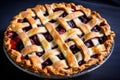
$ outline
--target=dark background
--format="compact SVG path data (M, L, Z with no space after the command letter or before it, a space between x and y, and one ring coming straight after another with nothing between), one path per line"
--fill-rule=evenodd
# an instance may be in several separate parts
M120 0L52 0L46 1L48 0L12 0L6 1L8 0L2 0L4 1L0 1L0 36L0 71L0 79L7 79L13 80L11 79L22 80L40 80L40 78L30 75L22 71L17 68L12 64L10 62L7 58L3 50L3 35L6 28L9 24L13 17L14 16L18 14L19 12L24 10L29 7L33 7L37 4L42 4L56 2L75 2L77 4L81 4L85 7L87 7L98 12L102 15L102 17L106 18L111 27L112 30L115 31L116 35L115 40L115 46L112 54L108 60L101 66L97 69L85 75L81 76L71 79L70 80L105 80L120 80L120 52L119 47L120 49Z

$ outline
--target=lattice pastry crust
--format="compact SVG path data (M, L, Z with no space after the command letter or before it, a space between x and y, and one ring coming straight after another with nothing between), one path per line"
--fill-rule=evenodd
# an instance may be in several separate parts
M80 72L91 66L95 64L100 64L105 58L109 54L112 44L113 46L115 33L111 30L109 25L105 19L101 17L98 13L82 6L83 5L76 5L73 3L51 3L53 4L37 5L33 8L29 8L25 11L20 12L17 16L14 17L4 34L5 35L4 40L5 47L9 53L8 53L13 60L17 63L29 69L33 70L34 72L41 73L48 75L68 75Z

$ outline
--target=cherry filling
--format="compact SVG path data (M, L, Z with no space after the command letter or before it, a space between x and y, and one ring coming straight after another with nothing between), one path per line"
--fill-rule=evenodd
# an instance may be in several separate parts
M61 52L59 55L57 55L60 60L61 58L61 60L66 58L64 56Z
M52 63L50 59L48 59L42 63L42 68L45 68L47 66L52 65Z
M16 22L21 23L23 22L23 19L17 19L19 20Z
M92 55L91 58L98 58L99 54L94 54L96 55Z
M71 50L74 54L78 52L79 51L81 50L75 45L72 45L70 48Z
M65 9L63 8L57 8L53 9L53 12L60 11L60 10L65 11Z
M94 46L94 45L91 40L89 40L85 42L85 45L89 48L93 46Z
M30 26L27 27L23 28L23 31L26 32L30 30L31 29L33 28Z
M44 50L43 52L36 52L36 55L40 57L44 54Z
M6 34L9 38L13 39L17 36L19 36L15 33L17 32L11 31L7 31Z
M53 40L52 36L47 32L48 33L43 33L43 34L47 41L48 39L49 42Z
M23 43L19 38L19 41L16 46L18 51L21 51L24 47Z
M86 23L90 21L90 17L89 19L84 13L84 15L79 17L79 18L81 21L82 22L86 24Z
M69 21L67 21L67 22L71 28L76 28L76 26L73 20Z
M39 39L38 39L37 35L34 35L30 37L31 43L33 44L40 45Z
M29 59L29 56L27 55L23 56L22 54L21 58L22 60L25 59Z
M103 43L107 40L107 37L105 36L101 37L98 38L98 39L101 45Z
M16 22L20 23L27 22L29 21L25 18L23 19L18 19L18 21Z
M17 44L20 40L20 39L16 37L16 38L10 40L11 48L12 49L18 50L17 45Z
M73 6L70 7L74 10L72 10L73 12L76 11L76 6L71 5Z
M9 38L11 38L10 42L11 46L11 49L18 50L16 51L21 51L24 47L22 42L18 36L16 32L11 31L7 31L6 34Z
M52 23L57 22L54 20L49 21Z
M101 30L99 25L95 25L97 26L93 27L91 31L97 32L101 32L99 31Z
M62 34L66 32L66 31L63 27L59 25L60 26L56 27L56 30L60 33L58 34Z
M67 16L68 13L64 12L64 13L60 15L60 17L64 17Z
M94 26L92 30L90 31L99 32L101 31L101 28L99 27L107 25L103 22L98 25Z

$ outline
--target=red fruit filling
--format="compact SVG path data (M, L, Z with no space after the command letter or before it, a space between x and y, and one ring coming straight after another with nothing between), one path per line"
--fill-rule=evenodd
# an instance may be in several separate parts
M63 27L59 26L55 29L60 33L58 34L62 34L66 32L66 31Z
M16 51L21 51L24 47L22 42L16 33L16 32L11 31L7 31L6 34L9 38L11 38L10 42L11 46L11 49L18 50Z

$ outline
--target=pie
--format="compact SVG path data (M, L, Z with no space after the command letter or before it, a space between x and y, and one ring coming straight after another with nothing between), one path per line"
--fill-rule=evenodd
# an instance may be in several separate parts
M101 64L104 60L109 54L112 46L114 43L115 32L111 30L110 26L105 18L101 17L101 15L95 11L92 11L88 8L83 7L82 5L78 5L74 3L67 3L64 2L60 3L54 3L41 5L41 4L36 5L34 8L29 8L24 11L21 11L18 15L14 16L13 20L12 20L4 33L4 44L5 48L8 53L8 54L13 61L24 68L32 71L35 73L41 73L48 76L55 75L59 75L61 76L66 75L70 75L81 72L95 64Z

